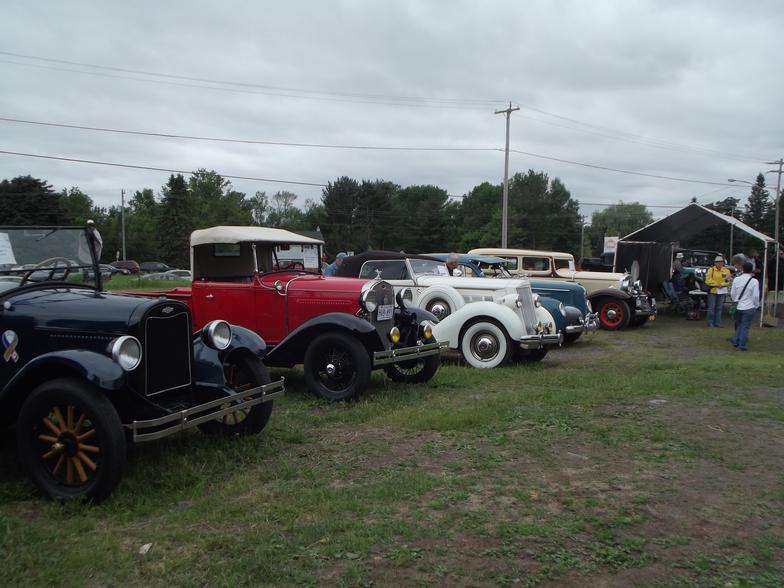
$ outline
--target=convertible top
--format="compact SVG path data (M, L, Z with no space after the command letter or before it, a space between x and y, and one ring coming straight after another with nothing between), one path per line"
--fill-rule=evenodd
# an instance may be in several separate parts
M458 262L461 264L471 263L495 265L509 265L510 259L493 256L477 254L471 254L459 253L458 256ZM428 256L445 261L450 254L448 253L429 253Z
M371 250L355 255L344 258L341 264L337 269L335 275L345 277L358 277L362 266L366 261L375 260L390 260L419 259L442 262L444 261L429 256L389 251L377 251Z
M261 242L280 244L324 244L323 240L308 237L282 229L274 228L250 226L217 226L193 231L190 239L192 247L205 244L222 243Z

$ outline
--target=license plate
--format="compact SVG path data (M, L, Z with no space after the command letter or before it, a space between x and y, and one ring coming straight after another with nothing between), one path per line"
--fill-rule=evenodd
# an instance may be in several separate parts
M388 320L393 318L394 309L394 305L391 304L387 305L378 305L377 320L382 321Z

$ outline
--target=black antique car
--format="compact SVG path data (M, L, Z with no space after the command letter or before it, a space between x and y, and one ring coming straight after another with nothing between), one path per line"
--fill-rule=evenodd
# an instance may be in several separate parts
M217 435L253 434L262 431L271 415L273 398L283 395L283 380L272 383L261 360L267 350L264 341L255 333L215 319L193 334L189 307L176 301L103 293L98 263L101 244L99 233L90 222L86 227L0 227L0 418L5 426L15 424L19 460L41 492L55 499L103 499L109 495L122 476L126 461L127 444L158 439L191 427Z

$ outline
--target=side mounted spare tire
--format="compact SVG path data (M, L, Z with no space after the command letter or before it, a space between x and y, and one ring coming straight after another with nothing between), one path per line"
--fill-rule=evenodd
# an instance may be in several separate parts
M426 288L424 292L414 301L414 305L424 309L433 314L440 320L452 314L460 308L465 305L464 299L456 289L445 285L437 285Z

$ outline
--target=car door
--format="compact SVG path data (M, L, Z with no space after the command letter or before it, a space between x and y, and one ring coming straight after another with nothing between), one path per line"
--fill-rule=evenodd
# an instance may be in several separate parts
M257 331L257 319L255 309L254 290L252 281L236 282L231 282L199 280L192 283L192 301L194 313L194 328L198 329L212 320L221 319L233 324Z

